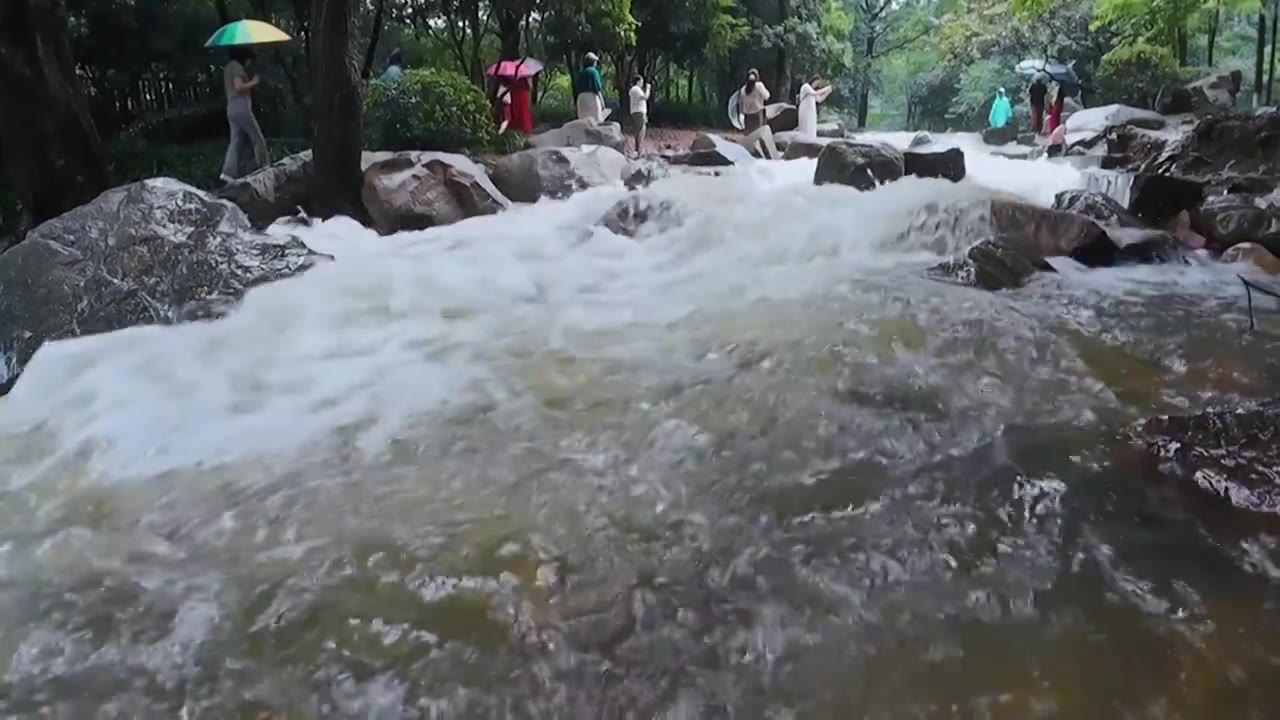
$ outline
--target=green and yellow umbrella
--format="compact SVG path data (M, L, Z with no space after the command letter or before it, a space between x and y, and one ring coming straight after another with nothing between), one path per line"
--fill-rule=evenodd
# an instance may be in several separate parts
M205 45L207 47L225 47L283 42L292 40L288 34L268 23L254 20L241 20L227 24L215 32Z

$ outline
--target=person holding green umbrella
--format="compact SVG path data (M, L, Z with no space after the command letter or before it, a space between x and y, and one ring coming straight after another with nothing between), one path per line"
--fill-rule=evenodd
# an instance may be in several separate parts
M288 35L268 24L257 21L243 20L228 24L217 31L206 44L207 47L228 47L230 58L223 71L224 89L227 101L227 116L230 129L230 139L219 179L225 183L232 183L237 175L243 144L248 143L252 148L255 170L264 167L270 160L267 143L252 109L252 92L260 84L260 78L252 74L257 55L247 46L270 42L281 42L290 39Z

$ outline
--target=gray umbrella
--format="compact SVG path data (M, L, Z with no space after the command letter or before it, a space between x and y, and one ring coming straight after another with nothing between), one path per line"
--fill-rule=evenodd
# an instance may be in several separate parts
M1072 64L1039 59L1028 59L1018 63L1015 69L1019 75L1033 76L1039 73L1044 73L1052 80L1062 83L1069 83L1079 86L1081 82L1076 73Z

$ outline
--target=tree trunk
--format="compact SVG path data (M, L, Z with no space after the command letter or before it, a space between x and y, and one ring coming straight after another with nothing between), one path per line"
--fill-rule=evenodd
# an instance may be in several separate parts
M362 180L361 151L362 121L359 88L352 48L353 0L313 0L311 16L312 46L311 66L315 84L313 152L313 169L311 181L311 202L313 214L325 218L341 215L363 220L366 216L361 199Z
M1176 56L1180 67L1186 67L1188 62L1188 34L1185 27L1178 27L1175 33Z
M788 55L784 40L780 40L775 59L775 91L778 102L787 102L790 95L788 73ZM777 0L777 7L779 18L779 26L784 25L789 18L788 0ZM785 38L785 33L781 34Z
M500 59L507 60L514 60L521 58L521 26L525 10L521 4L512 0L508 0L496 9L496 32L499 42Z
M1265 12L1259 12L1257 19L1257 32L1255 60L1254 95L1254 104L1256 108L1264 103L1264 64L1266 52L1266 34L1267 20Z
M0 137L5 150L5 160L19 200L35 224L54 217L91 200L109 187L109 176L101 142L77 78L68 36L68 18L63 0L0 0L0 109Z
M859 129L865 128L868 120L871 70L871 64L875 55L875 36L869 33L865 40L864 56L866 61L865 66L865 74L859 92L857 115L857 124Z
M1206 53L1206 63L1211 69L1215 63L1214 57L1215 51L1216 41L1221 19L1221 1L1218 0L1211 15L1208 30Z
M1276 56L1276 46L1277 20L1280 19L1280 12L1277 7L1280 2L1275 2L1272 8L1271 27L1270 50L1269 66L1266 91L1266 98L1267 104L1271 104L1272 100L1272 88L1274 84L1274 79Z
M373 68L381 33L383 28L383 22L386 0L377 0L369 40L360 74L361 79L369 80L372 76Z

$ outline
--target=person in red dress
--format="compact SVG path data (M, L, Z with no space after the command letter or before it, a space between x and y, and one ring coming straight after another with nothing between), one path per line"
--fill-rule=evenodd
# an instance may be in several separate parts
M529 78L521 78L512 82L510 90L511 102L509 106L510 129L517 130L527 135L533 131L533 120L531 108L531 86Z

